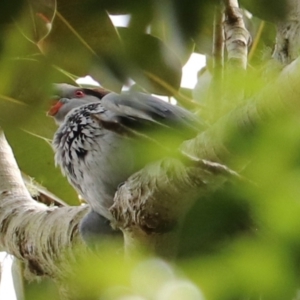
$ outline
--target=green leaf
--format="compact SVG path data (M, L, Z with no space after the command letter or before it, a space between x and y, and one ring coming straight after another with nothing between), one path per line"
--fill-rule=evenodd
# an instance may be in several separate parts
M2 1L1 1L0 20L0 30L4 27L12 22L13 18L15 18L22 8L25 1L23 0L4 0Z
M111 56L112 49L119 48L119 38L115 29L106 11L102 9L91 9L90 4L79 0L74 1L66 0L62 0L57 3L57 10L55 18L52 25L51 33L37 44L41 50L51 62L60 68L76 76L84 76L91 73L90 71L98 65L107 69L110 66L106 66L106 57L108 61ZM113 74L103 73L99 72L98 75L101 78L95 78L104 86L110 89L114 89L118 81Z
M153 36L146 34L142 34L131 29L119 27L118 31L121 37L122 43L124 47L126 61L128 65L132 79L145 88L148 92L158 94L171 95L179 89L182 73L182 66L177 56L159 39Z
M37 43L48 35L51 29L53 20L55 14L56 6L56 0L32 0L30 1L26 1L26 5L24 5L22 13L22 17L17 19L16 23L19 29L26 38L33 43Z
M162 41L150 35L139 33L135 30L119 28L117 32L105 10L101 9L91 10L90 2L84 4L80 1L63 0L58 2L56 16L53 23L53 27L49 35L38 43L39 47L49 60L60 68L78 76L82 76L90 74L104 86L109 89L120 91L120 83L125 83L130 77L149 91L161 94L172 94L179 88L181 76L181 66L180 62L174 53L164 45Z
M49 100L52 88L52 83L54 79L66 80L63 74L54 69L44 61L40 60L26 59L6 59L3 64L4 68L0 72L1 83L0 84L0 125L4 130L9 142L12 147L18 163L22 171L32 177L38 182L67 202L74 204L78 203L77 196L72 187L68 184L66 179L61 175L61 171L54 166L54 153L49 143L52 138L56 128L53 121L46 116L46 112L51 104Z
M249 11L257 17L261 19L269 21L273 21L284 18L285 15L287 10L288 1L286 0L276 1L272 1L272 6L270 10L270 1L266 0L257 1L253 0L240 0L240 4Z

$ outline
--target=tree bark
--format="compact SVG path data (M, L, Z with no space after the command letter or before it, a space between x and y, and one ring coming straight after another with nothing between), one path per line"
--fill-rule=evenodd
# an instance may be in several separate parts
M176 255L177 235L181 222L196 199L200 199L223 184L225 180L231 178L235 179L239 178L238 174L219 164L206 161L189 158L188 162L184 163L173 159L165 159L147 166L142 170L129 178L124 185L120 187L115 196L115 202L111 209L111 211L116 221L116 226L123 230L125 241L125 249L129 254L138 246L142 246L148 250L166 258L172 258Z
M284 19L277 22L277 28L276 43L273 55L273 57L283 65L287 65L288 64L299 56L300 42L300 2L297 0L288 0L287 3L286 15Z
M0 133L0 243L0 249L13 255L25 263L25 276L29 279L46 276L54 278L59 278L65 275L73 256L73 245L82 243L78 231L78 223L87 210L87 206L81 207L48 207L32 199L26 188L10 147L7 142L2 131ZM69 260L65 260L66 256Z
M251 38L249 31L246 28L243 19L243 15L237 0L225 0L225 18L224 27L226 48L228 53L228 60L227 65L236 70L241 69L245 70L247 68L248 56L248 45L250 44Z

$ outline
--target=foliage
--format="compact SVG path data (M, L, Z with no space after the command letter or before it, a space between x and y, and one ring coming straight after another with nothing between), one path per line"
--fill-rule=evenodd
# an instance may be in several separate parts
M56 126L45 116L49 103L52 82L73 82L79 77L90 74L106 88L118 91L132 79L144 90L153 93L173 95L180 100L180 80L182 67L194 50L207 55L211 55L212 26L214 7L219 2L199 0L188 1L170 0L159 1L149 0L145 1L43 0L19 1L4 1L0 13L0 122L14 151L21 170L32 177L70 204L78 204L76 194L54 166L52 150L50 144ZM138 257L128 264L122 264L115 245L105 248L101 258L92 258L79 266L78 277L67 283L79 293L73 299L125 299L125 295L140 295L146 299L183 299L180 293L184 293L184 299L201 299L201 293L208 300L227 299L291 299L295 296L299 280L300 226L299 153L300 127L298 113L285 112L256 128L250 135L240 136L230 131L226 132L233 146L239 149L236 159L229 163L239 169L247 181L242 184L228 184L207 199L200 199L188 216L182 229L178 265L173 268L161 261L148 260ZM268 49L274 43L275 31L272 23L265 23L262 33L259 37L250 60L251 68L243 79L233 75L229 78L228 90L236 90L244 86L248 98L260 92L266 81L261 71L270 55ZM269 1L241 1L256 17L248 20L253 39L257 38L262 20L272 21L282 16L286 3L280 0L270 9ZM214 111L221 108L221 116L236 106L234 99L225 103L209 102L211 98L202 99L201 88L195 95L196 100L207 105L199 113L210 121ZM38 285L49 289L48 297L38 288L27 288L28 299L55 299L56 295L52 284L42 283ZM128 28L114 28L108 14L131 14ZM172 282L176 287L171 293L161 292ZM182 281L187 284L180 290Z

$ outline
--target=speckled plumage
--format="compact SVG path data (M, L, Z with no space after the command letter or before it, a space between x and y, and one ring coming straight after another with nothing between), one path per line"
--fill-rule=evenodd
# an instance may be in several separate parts
M106 115L111 115L111 113L103 108L101 103L91 103L75 109L66 117L66 121L62 124L56 133L53 142L55 153L55 163L60 166L64 174L82 197L91 205L92 209L109 219L110 219L110 214L107 209L111 206L114 194L118 185L128 177L134 168L131 155L128 147L133 142L130 140L123 141L121 137L115 133L105 129L101 125L94 116L98 114ZM122 151L119 150L122 146Z
M100 94L96 90L83 89L64 84L57 85L59 103L51 108L51 114L60 126L54 136L53 145L55 152L55 163L61 167L62 171L78 192L91 205L91 212L84 219L81 224L81 232L88 235L91 228L95 234L99 231L108 232L102 217L111 220L109 209L113 202L114 195L119 184L126 180L133 173L153 159L161 158L161 154L170 146L167 142L172 142L175 149L185 139L195 136L203 127L203 123L191 113L182 108L172 105L152 96L141 93L129 93L121 94L109 93L102 90ZM160 148L165 150L160 152Z

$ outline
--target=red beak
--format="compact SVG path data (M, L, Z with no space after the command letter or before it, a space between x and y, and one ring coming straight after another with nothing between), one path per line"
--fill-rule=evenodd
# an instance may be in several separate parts
M52 105L50 109L47 113L47 115L53 116L56 115L59 110L63 105L64 104L59 101L57 101L53 106Z

